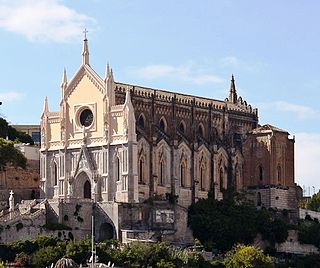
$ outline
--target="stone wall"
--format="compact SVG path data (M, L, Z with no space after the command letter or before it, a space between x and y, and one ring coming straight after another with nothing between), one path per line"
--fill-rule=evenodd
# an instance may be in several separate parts
M251 194L247 197L252 200L253 200L255 205L259 207L259 206L268 208L283 209L296 209L298 203L296 191L296 187L282 187L270 186L260 187L261 188L250 189ZM261 204L259 201L259 193L261 196Z
M299 218L301 219L305 219L308 214L312 219L318 219L320 222L320 212L310 211L312 210L303 209L299 208Z

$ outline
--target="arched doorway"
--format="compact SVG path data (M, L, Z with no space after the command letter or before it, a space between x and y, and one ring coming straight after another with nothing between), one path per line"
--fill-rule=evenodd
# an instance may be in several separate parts
M91 185L89 181L88 180L84 183L83 192L83 197L86 199L91 199Z
M99 241L103 241L113 239L114 237L114 230L113 225L107 222L103 222L105 223L101 224L99 231Z

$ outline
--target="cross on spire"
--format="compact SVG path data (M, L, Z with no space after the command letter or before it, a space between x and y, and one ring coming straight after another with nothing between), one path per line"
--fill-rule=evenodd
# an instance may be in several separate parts
M88 30L85 28L83 32L84 34L84 39L87 40L87 36Z

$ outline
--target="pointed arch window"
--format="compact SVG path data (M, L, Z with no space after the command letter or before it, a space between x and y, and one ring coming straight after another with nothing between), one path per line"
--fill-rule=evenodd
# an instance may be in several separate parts
M139 183L143 183L144 181L144 160L142 156L139 161Z
M160 185L164 185L164 163L162 160L160 163L160 182L159 180L160 184Z
M281 179L281 168L279 165L277 168L277 174L278 184L281 184L282 180Z
M186 173L186 166L184 162L182 162L180 166L180 183L181 187L186 187L186 177L185 179Z
M204 179L204 167L205 166L201 165L200 170L200 186L201 190L205 190Z
M115 176L116 174L116 180L119 181L120 181L121 177L121 173L120 169L121 165L120 166L120 161L119 157L116 157L115 170L116 172Z
M258 192L257 197L257 206L261 206L262 205L262 201L261 194L262 193Z
M166 132L166 123L164 118L161 118L159 122L159 126L160 130L163 130L161 131Z
M259 166L258 168L259 178L260 182L264 181L263 180L263 170L262 166Z
M143 129L145 128L145 120L143 114L140 114L139 118L138 119L138 126Z
M183 121L181 121L179 125L179 131L184 134L185 134L185 125Z
M201 123L198 127L198 134L200 137L204 137L204 130L202 125Z
M58 184L58 170L57 165L54 161L53 166L53 174L54 182L54 186L57 186Z
M219 181L220 191L221 193L224 189L224 184L223 186L224 180L224 174L222 166L219 171Z

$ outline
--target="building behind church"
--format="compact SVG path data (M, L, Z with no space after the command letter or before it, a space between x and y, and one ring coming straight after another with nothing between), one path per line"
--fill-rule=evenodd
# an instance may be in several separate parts
M100 77L90 65L88 39L83 42L82 64L69 81L64 69L60 91L61 95L60 110L54 112L49 110L48 99L45 99L41 120L40 179L40 196L45 200L46 222L58 222L73 228L72 236L80 237L90 233L91 225L90 216L95 215L95 232L97 241L112 238L116 238L126 242L137 239L146 241L165 240L175 242L187 242L192 240L192 236L187 226L187 210L189 205L211 193L210 198L222 199L224 189L248 190L256 206L290 210L294 213L297 207L297 198L294 177L294 140L290 138L288 132L269 125L259 126L258 121L258 110L237 95L234 76L231 80L229 94L225 100L218 100L132 85L115 81L112 69L107 65L104 77Z

